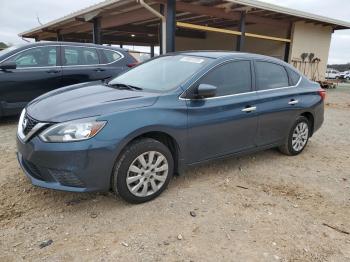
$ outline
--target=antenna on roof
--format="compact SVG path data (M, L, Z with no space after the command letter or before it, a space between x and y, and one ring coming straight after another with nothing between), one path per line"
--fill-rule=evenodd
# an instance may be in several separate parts
M36 14L37 20L40 25L43 25L43 23L41 23L40 19L38 14Z
M22 37L21 38L22 40L29 43L30 42L32 42Z

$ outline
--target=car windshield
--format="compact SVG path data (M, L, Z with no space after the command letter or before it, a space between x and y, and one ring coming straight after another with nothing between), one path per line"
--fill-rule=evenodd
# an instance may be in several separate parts
M195 73L206 65L210 63L212 59L203 57L180 55L176 55L174 56L163 56L140 65L115 78L108 83L108 85L114 85L134 87L145 90L160 92L168 91L177 87L183 83Z
M20 47L18 46L10 46L12 47L5 48L5 49L0 51L0 56L4 55Z

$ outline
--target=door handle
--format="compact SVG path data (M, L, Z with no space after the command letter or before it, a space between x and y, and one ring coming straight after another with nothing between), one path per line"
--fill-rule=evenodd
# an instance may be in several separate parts
M299 101L294 99L290 100L288 104L290 105L294 105L299 103Z
M59 70L52 69L52 70L45 71L48 73L58 73L61 71Z
M253 106L254 107L251 106L249 106L241 110L243 112L247 112L247 113L251 112L256 111L257 107Z
M93 70L97 72L102 72L106 70L102 68L97 68Z

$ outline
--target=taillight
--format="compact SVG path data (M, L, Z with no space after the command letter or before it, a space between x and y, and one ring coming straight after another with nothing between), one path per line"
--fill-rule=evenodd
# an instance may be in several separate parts
M318 93L320 96L322 100L324 100L326 96L326 91L324 89L320 88L318 91Z
M127 67L131 68L137 65L138 63L139 62L135 62L133 63L127 64Z

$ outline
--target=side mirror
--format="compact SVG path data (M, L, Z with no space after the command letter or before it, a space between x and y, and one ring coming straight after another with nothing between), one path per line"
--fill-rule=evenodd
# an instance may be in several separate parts
M216 94L217 87L212 85L206 84L200 84L197 89L197 93L196 95L201 98L207 98L214 97Z
M1 64L0 65L0 69L5 71L8 70L16 69L17 67L16 63L14 62L5 62Z

